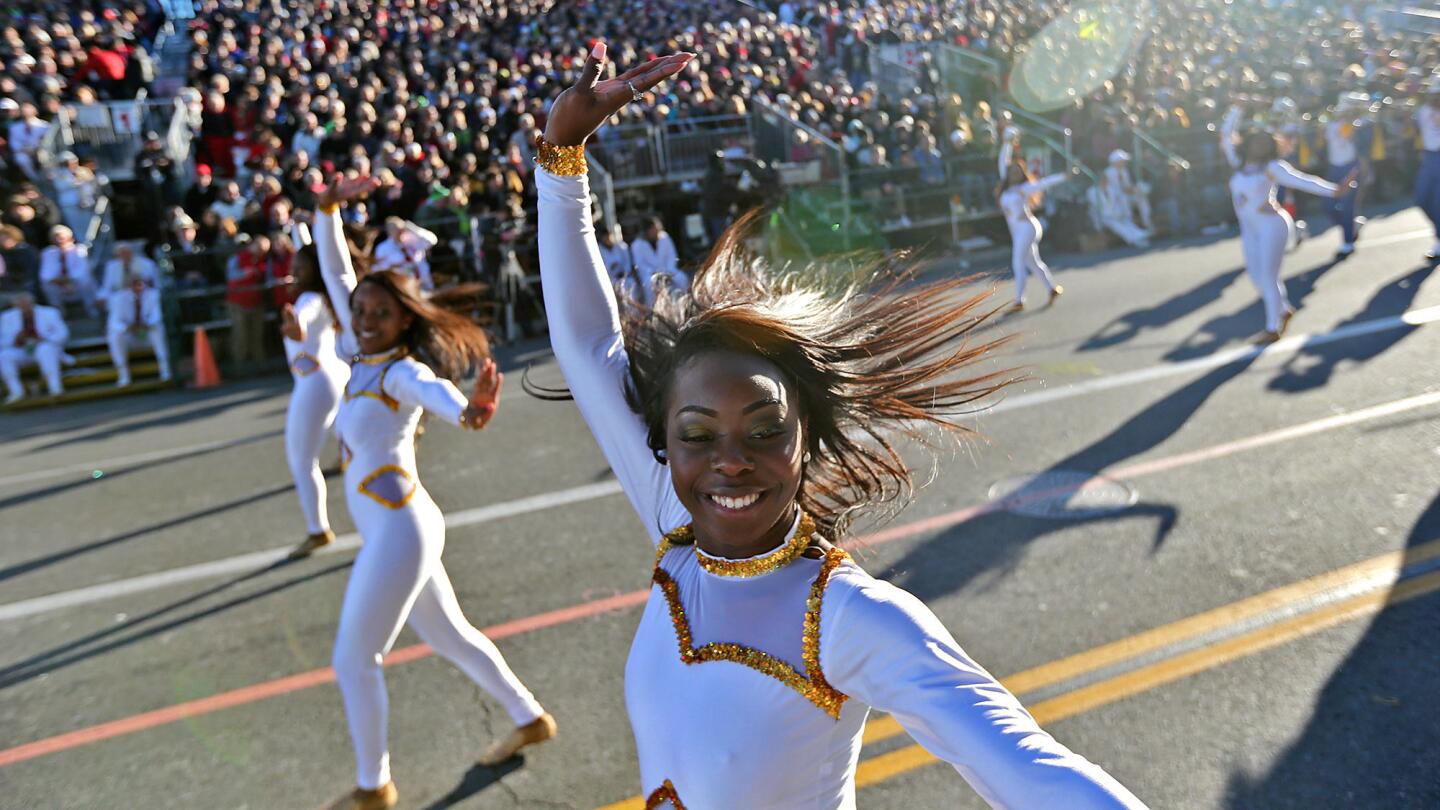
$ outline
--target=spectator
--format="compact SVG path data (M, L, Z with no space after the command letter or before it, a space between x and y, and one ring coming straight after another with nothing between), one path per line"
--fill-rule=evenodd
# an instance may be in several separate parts
M135 340L146 340L152 348L159 368L160 381L170 381L171 369L162 313L160 293L139 274L131 274L124 277L123 286L111 295L107 323L107 341L113 363L118 373L116 386L122 388L132 384L129 362L129 347Z
M192 217L200 217L218 197L218 190L213 181L212 168L206 164L198 164L195 169L196 177L195 182L185 195L182 204L185 211Z
M58 166L51 171L51 180L55 193L55 200L60 209L62 220L73 232L83 235L89 232L96 205L100 196L100 179L88 168L82 165L75 153L66 151L57 156Z
M664 229L659 217L650 217L646 220L643 234L630 245L631 258L640 281L645 302L653 305L656 299L656 285L667 285L678 291L688 290L688 277L678 268L678 255L672 238Z
M57 225L51 231L52 245L41 252L40 279L47 303L51 306L60 308L70 301L80 301L90 317L98 316L96 286L88 256L88 249L83 245L77 244L71 229L63 225Z
M11 225L0 226L0 261L3 261L4 271L0 276L0 297L12 302L17 293L31 293L38 288L40 258L38 252L33 245L27 243L21 230ZM1 306L8 301L0 301Z
M618 226L598 228L597 236L601 258L620 301L639 300L641 291L627 244L617 236Z
M244 247L230 259L226 269L226 302L230 325L230 358L239 373L252 373L265 358L264 347L265 337L264 320L268 257L271 247L269 239L263 235L244 242Z
M418 278L424 290L434 290L434 284L428 259L428 253L439 241L436 234L411 222L392 216L384 222L387 239L376 246L372 269L378 271L393 270Z
M102 276L102 281L99 297L108 302L111 297L129 287L132 280L138 279L144 283L147 288L154 289L158 288L160 274L158 266L150 259L142 255L137 255L134 244L127 242L116 243L113 258L106 263Z
M1108 198L1106 208L1116 217L1129 219L1133 225L1137 217L1140 228L1148 233L1153 231L1150 203L1148 197L1149 185L1135 183L1129 167L1131 156L1123 150L1115 149L1108 156L1104 185Z
M19 116L9 124L7 138L15 164L30 181L37 181L40 176L40 170L37 153L50 126L46 121L40 118L35 104L28 102L19 105Z
M38 365L49 392L53 397L64 393L60 366L67 356L63 350L70 334L59 309L37 305L33 296L28 293L21 293L15 297L13 307L0 314L0 375L7 388L6 405L19 401L26 394L18 373L22 367L33 364Z
M247 201L241 196L238 183L232 180L226 180L220 186L216 200L209 206L208 211L215 213L221 221L228 220L237 224L245 218L247 207Z

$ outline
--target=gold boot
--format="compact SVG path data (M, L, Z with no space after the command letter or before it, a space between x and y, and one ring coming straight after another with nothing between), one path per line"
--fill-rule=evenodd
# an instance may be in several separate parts
M486 766L497 765L515 756L522 748L544 742L556 736L557 724L552 715L546 713L532 722L514 729L504 739L492 743L479 758L479 764Z
M390 810L398 805L398 792L392 780L376 790L357 788L352 792L349 810Z
M289 553L288 559L295 560L306 558L319 549L332 544L335 540L335 534L329 529L319 533L308 535L306 539Z

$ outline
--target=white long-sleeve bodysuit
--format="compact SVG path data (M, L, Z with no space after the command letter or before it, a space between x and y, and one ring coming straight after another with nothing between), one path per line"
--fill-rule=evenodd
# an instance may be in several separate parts
M657 804L666 798L691 810L767 809L839 810L855 807L855 771L868 707L889 711L925 748L953 765L992 806L1035 810L1144 807L1133 795L1096 765L1073 753L1045 733L1012 695L963 651L932 613L910 594L869 576L838 549L823 560L802 557L760 576L720 576L701 567L693 545L663 547L626 667L625 695L638 750L643 791ZM596 248L586 178L561 178L537 169L542 277L554 350L577 404L654 542L690 521L665 468L652 459L642 421L627 407L622 390L629 373L612 287Z
M1283 160L1272 160L1263 166L1252 164L1241 165L1232 136L1239 119L1239 111L1233 108L1221 126L1221 143L1227 159L1237 170L1230 180L1230 192L1241 229L1242 251L1248 276L1261 294L1265 313L1265 330L1272 333L1278 333L1287 314L1294 311L1288 299L1281 273L1281 265L1289 237L1295 226L1290 216L1277 202L1277 190L1280 185L1308 193L1329 197L1334 195L1336 186L1320 178L1299 171Z
M285 433L287 461L295 481L297 494L309 534L317 534L330 529L326 503L326 485L318 459L327 433L333 427L342 392L350 375L349 365L338 354L335 321L322 293L304 291L294 303L295 316L302 330L303 341L284 338L284 346L294 385L287 410Z
M1042 225L1033 213L1031 202L1035 195L1066 180L1067 175L1058 173L1038 180L1011 187L1001 194L999 203L1012 236L1012 269L1016 286L1015 299L1017 304L1023 303L1024 291L1028 275L1035 274L1050 291L1055 289L1055 284L1048 267L1040 257L1038 247L1043 235Z
M497 647L464 617L441 559L445 536L444 516L419 481L415 453L415 432L422 410L451 425L457 425L468 401L450 381L437 378L431 368L400 350L376 356L355 355L335 422L346 467L344 478L347 505L363 542L345 592L332 662L342 694L356 755L359 787L373 789L390 781L387 741L388 704L381 661L406 621L421 638L502 704L516 725L530 724L545 711L509 668ZM316 244L322 271L340 325L340 346L348 356L358 346L350 321L350 296L357 283L341 234L339 212L317 215Z

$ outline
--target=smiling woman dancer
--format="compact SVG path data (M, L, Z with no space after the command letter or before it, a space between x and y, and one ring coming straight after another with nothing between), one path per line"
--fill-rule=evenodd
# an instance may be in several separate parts
M954 373L986 353L959 340L978 320L979 298L956 304L962 279L903 293L829 295L741 258L737 233L729 232L694 278L690 295L662 299L622 321L594 237L582 144L599 125L627 102L683 68L692 55L676 54L597 83L605 46L595 46L578 81L555 102L537 158L541 267L554 350L577 404L658 549L651 590L626 666L625 690L648 806L714 810L742 808L854 808L856 765L869 706L888 711L931 752L952 764L991 805L1010 808L1137 808L1142 804L1113 778L1045 733L1012 695L964 652L937 618L912 595L868 575L834 544L857 513L908 494L911 475L890 441L927 425L958 435L965 430L949 418L1003 383L995 374L955 381Z
M362 810L394 807L399 797L391 779L386 738L388 705L381 660L406 622L439 654L453 662L503 706L517 727L481 754L482 765L506 760L521 748L554 737L556 724L509 668L495 645L464 618L441 560L445 531L443 515L418 480L414 434L423 410L442 421L476 430L484 428L496 411L502 378L491 358L483 330L466 319L430 304L422 295L417 279L391 271L371 273L357 282L341 231L340 205L374 190L378 183L367 177L337 180L319 195L315 237L321 270L341 331L341 349L355 357L336 420L344 460L346 501L363 542L346 588L333 657L357 759L358 786L352 795L352 807ZM452 383L474 365L481 368L469 402Z
M286 305L282 313L281 334L294 385L288 406L285 428L286 451L308 533L306 539L290 553L292 560L305 557L334 541L326 506L326 485L319 463L319 454L326 435L333 426L341 395L350 374L349 365L337 354L336 321L319 270L313 246L306 246L297 254L295 287L300 292L293 305Z

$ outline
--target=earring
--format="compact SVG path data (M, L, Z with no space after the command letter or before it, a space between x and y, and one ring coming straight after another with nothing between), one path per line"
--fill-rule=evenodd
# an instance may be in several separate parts
M657 448L652 450L652 454L657 463L661 465L667 465L668 461L668 458L664 449L662 448Z
M802 463L808 464L811 459L811 454L808 450L803 455L802 459Z

